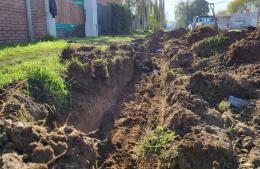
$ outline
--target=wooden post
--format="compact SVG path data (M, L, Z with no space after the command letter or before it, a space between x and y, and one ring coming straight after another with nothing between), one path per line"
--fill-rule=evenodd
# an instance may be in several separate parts
M31 0L25 0L26 6L26 11L27 21L28 33L29 37L29 41L32 42L34 41L33 34L32 22L31 9Z

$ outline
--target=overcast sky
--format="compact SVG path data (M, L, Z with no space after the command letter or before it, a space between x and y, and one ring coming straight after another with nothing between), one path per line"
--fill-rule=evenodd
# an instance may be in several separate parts
M166 15L167 19L171 21L174 20L174 11L176 4L177 4L182 1L180 0L165 0ZM215 9L216 13L219 11L226 9L227 5L231 0L208 0L209 3L215 3ZM182 0L185 2L186 2L186 0ZM188 0L190 1L192 0Z

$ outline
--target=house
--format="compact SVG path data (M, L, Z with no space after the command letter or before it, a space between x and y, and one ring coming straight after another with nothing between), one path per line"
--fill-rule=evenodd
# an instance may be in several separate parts
M9 43L25 42L38 40L44 37L49 34L58 37L75 37L96 36L98 35L97 14L97 0L0 0L0 44ZM50 8L53 8L52 3L50 7L50 4L51 1L56 3L57 15L53 16L50 12Z
M258 13L256 12L245 12L245 13L227 14L217 16L218 20L218 24L219 28L224 30L227 29L238 29L249 26L253 26L256 27L257 25Z

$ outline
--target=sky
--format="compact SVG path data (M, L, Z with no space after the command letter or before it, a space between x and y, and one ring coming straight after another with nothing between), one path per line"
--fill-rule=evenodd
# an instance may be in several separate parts
M175 20L174 17L174 11L175 7L178 3L182 1L186 2L186 0L165 0L165 7L167 20L171 21ZM231 0L206 0L210 3L214 3L215 5L215 12L217 13L219 11L226 9L227 5L230 1L233 1ZM188 0L190 1L192 0Z

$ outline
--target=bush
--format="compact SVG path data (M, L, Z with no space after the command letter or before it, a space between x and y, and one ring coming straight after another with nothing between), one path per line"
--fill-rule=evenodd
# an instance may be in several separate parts
M38 66L32 66L29 71L28 74L28 90L30 95L38 101L42 103L47 103L51 105L59 106L63 104L67 103L68 93L67 89L66 88L64 80L56 73L51 70L46 68L42 68Z
M130 10L125 6L120 4L115 3L111 3L107 6L100 5L99 7L98 16L100 24L99 25L99 30L101 34L116 35L128 34L131 33L132 21L132 14Z
M206 57L210 57L212 55L223 52L223 51L226 47L229 40L229 37L227 37L222 34L216 36L207 38L203 40L199 41L198 42L194 44L193 49L194 50L200 55L198 56Z
M170 130L166 130L161 127L157 127L154 131L149 131L143 138L140 143L137 147L136 150L139 157L148 157L152 155L156 155L164 157L168 156L171 151L172 153L172 149L168 149L167 146L170 142L174 141L174 140L176 136L174 132Z

